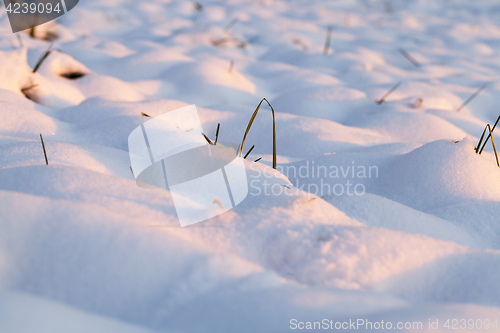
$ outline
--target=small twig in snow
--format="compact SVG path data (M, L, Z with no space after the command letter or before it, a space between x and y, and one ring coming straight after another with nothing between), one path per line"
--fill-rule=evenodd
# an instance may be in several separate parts
M42 56L37 63L34 69L33 68L33 73L36 73L38 69L39 69L42 64L50 54L52 51L51 49L53 45L53 43L51 43L48 48L47 50Z
M133 176L134 180L136 180L132 167L130 165L130 169Z
M40 132L40 136L42 145L45 158L46 164L47 166L48 164L48 160L45 147L42 135Z
M327 33L324 47L323 54L327 55L330 47L331 42L332 26L328 26L327 31Z
M469 103L479 94L483 91L488 84L489 83L485 83L460 106L456 111L458 112L460 111Z
M24 93L27 92L27 91L32 89L38 86L40 84L34 84L25 88L23 88L20 90Z
M385 95L384 93L383 97L376 101L377 104L382 104L388 96L394 92L401 84L403 82L399 81L396 85L392 87Z
M214 144L202 131L201 133L206 140L210 145L214 145Z
M220 123L219 122L217 128L216 133L215 143L213 144L217 144L219 132L220 127Z
M224 28L225 31L229 31L235 24L239 22L239 19L237 18L233 18Z
M419 68L421 65L417 60L410 55L407 51L400 47L399 46L398 50L404 57L416 67Z
M252 146L249 151L245 154L244 159L246 159L251 152L255 147L255 145L252 145Z

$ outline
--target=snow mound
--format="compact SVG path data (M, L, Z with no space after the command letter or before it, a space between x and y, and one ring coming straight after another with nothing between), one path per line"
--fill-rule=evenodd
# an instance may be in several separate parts
M378 194L420 210L428 211L441 207L476 199L481 200L500 201L500 173L495 163L484 156L476 154L474 150L474 143L468 138L456 143L444 140L433 142L400 157L389 166L380 171L380 187L374 191Z
M2 60L0 64L0 88L14 92L20 93L21 89L29 86L32 75L32 71L29 67L27 61L27 49L23 48L12 51L0 51L0 56Z
M70 331L77 333L85 333L90 331L98 333L123 332L124 333L152 333L154 332L143 328L94 314L88 313L61 303L56 302L22 293L9 291L0 291L0 307L2 311L0 315L0 330L5 333L25 332L54 333L62 333Z
M454 242L465 246L480 247L481 242L465 231L448 221L437 217L433 215L424 213L377 195L366 193L365 195L349 197L345 195L343 196L331 196L326 199L353 218L370 226L402 231L408 233L425 235L437 239Z

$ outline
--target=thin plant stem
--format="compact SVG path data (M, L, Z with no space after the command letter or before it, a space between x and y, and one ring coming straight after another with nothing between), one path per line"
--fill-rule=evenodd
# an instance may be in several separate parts
M218 140L219 131L220 127L220 123L219 122L217 128L216 133L215 143L213 144L217 144Z
M491 134L488 134L488 136L485 141L480 151L479 150L479 154L481 154L485 147L487 142L491 136ZM491 128L491 132L495 132L494 131L497 125L500 120L500 116L499 116L492 129ZM485 127L485 130L483 132L483 136L481 137L481 141L485 133L486 129ZM479 148L479 143L478 146Z
M255 147L255 145L252 145L252 146L248 152L247 152L243 158L246 159L251 152Z
M46 163L47 166L49 164L48 161L48 160L45 147L42 135L40 132L40 137L43 149L45 159Z
M327 31L327 33L324 47L323 54L327 55L330 47L331 41L332 30L332 26L328 26Z
M243 150L243 149L248 132L249 132L255 118L263 102L266 101L266 102L269 106L271 108L273 120L273 168L276 169L277 160L276 147L276 136L275 117L275 113L273 108L266 98L263 98L252 115L249 122L242 141L240 152L240 157L241 157Z
M456 111L458 112L460 111L476 97L483 91L488 84L489 83L485 83L473 94L460 106L459 107Z
M404 57L416 67L419 68L421 65L417 60L410 55L407 51L400 47L398 50Z
M393 93L401 84L402 82L400 81L395 85L378 100L376 102L377 104L381 104L385 101L387 97Z

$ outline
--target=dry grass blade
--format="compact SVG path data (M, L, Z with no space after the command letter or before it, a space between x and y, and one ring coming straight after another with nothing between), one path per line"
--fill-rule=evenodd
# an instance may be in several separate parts
M59 38L59 36L56 32L48 31L43 38L43 40L48 41L50 42L55 40Z
M141 115L147 117L151 117L151 116L147 114L142 112Z
M237 48L244 48L248 45L251 44L259 39L259 36L254 36L238 44Z
M419 68L421 65L417 60L410 55L407 51L402 48L398 48L398 51L410 62L416 67Z
M255 147L255 145L252 145L252 146L248 152L247 152L243 158L246 159L248 156L252 151Z
M197 1L195 1L194 0L193 5L195 9L195 10L200 11L204 10L203 9L203 5Z
M324 47L323 54L327 55L330 47L331 42L332 28L333 30L332 26L328 26L327 31L327 33Z
M483 151L487 143L491 136L491 134L495 129L500 120L500 116L499 116L496 121L493 127L492 129L491 127L491 133L488 134L488 136L485 141L481 149L478 148L480 147L485 134L487 129L489 125L488 123L484 130L477 147L475 148L476 152L477 153L481 154Z
M300 38L293 38L292 41L292 43L298 45L302 46L303 50L306 51L308 50L308 46L304 44Z
M53 44L51 43L49 46L49 48L47 50L38 61L34 69L33 68L33 73L36 73L38 69L39 69L42 64L50 54L52 51L51 49Z
M485 83L460 106L456 111L458 112L460 111L468 104L478 95L485 89L488 84L489 83Z
M32 85L21 89L22 92L24 93L38 86L40 84L34 84Z
M240 152L240 156L241 156L246 138L249 131L257 114L260 109L261 106L264 101L268 104L271 109L272 113L273 121L273 168L276 169L277 154L276 153L276 138L275 117L275 113L273 108L266 98L263 98L259 104L251 117L244 135L241 146Z
M491 124L487 124L478 143L477 147L473 149L477 152L475 153L481 154L483 151L489 139L491 138L493 148L495 155L497 166L500 167L500 164L497 152L496 147L493 136L493 132L495 129L497 125L500 120L500 116L499 116L492 129L490 125ZM488 136L481 148L481 146L484 136L487 130L488 130Z
M206 140L210 145L214 145L214 144L202 131L201 133Z
M481 137L478 143L477 147L476 147L473 149L477 152L475 153L481 154L482 152L482 148L480 151L479 148L480 147L487 129L485 126L485 129L484 129ZM486 143L485 141L485 143L483 146L483 149Z
M219 38L221 39L213 40L212 41L212 45L214 46L218 46L228 42L232 40L231 38Z
M253 162L257 162L261 160L263 158L261 157L260 157Z
M394 92L401 84L402 82L400 81L395 85L378 100L375 102L378 104L382 104L388 96Z
M220 127L220 123L219 122L217 128L216 133L215 143L213 144L217 144L218 140L219 131Z
M500 167L500 165L496 148L494 141L493 135L492 134L492 130L489 124L488 123L487 127L489 130L489 131L491 138L492 144L494 151L497 164L498 167Z
M107 21L112 23L113 21L113 16L105 9L101 9L101 11L100 11L103 16Z
M42 135L40 132L40 136L43 150L46 163L47 166L48 164L48 160L45 147Z
M233 18L224 28L225 31L229 31L235 24L239 22L239 19L237 18Z
M130 169L133 176L134 180L136 180L135 175L134 175L132 167L130 165Z

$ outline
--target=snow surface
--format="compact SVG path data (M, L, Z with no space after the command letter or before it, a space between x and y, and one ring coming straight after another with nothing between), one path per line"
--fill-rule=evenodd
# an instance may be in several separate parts
M500 319L500 174L490 144L480 156L473 151L486 123L493 124L499 115L500 6L494 1L407 1L203 0L198 11L194 1L154 0L81 0L77 7L57 21L36 28L36 38L20 32L20 40L11 34L5 10L0 11L0 194L0 332L289 332L291 319L304 322L353 320L423 322L423 331L443 332L446 319ZM247 138L245 150L256 144L245 165L251 183L249 196L233 210L199 224L180 229L169 191L137 187L131 174L127 139L131 131L151 117L195 103L205 132L213 138L217 124L221 123L220 140L239 143L252 112L264 96L276 110L278 172L272 170L272 126L270 109L264 104ZM56 35L51 53L35 74L32 69L51 43L43 37ZM466 106L456 111L484 82L488 86ZM401 85L380 104L374 102L400 81ZM331 46L323 54L327 28L331 26ZM46 166L39 134L43 134L50 166ZM429 330L428 321L440 320L439 330ZM351 193L336 194L335 189L344 189L349 180ZM353 195L354 184L366 193ZM466 329L470 332L498 331L484 329ZM405 58L405 50L417 65Z

